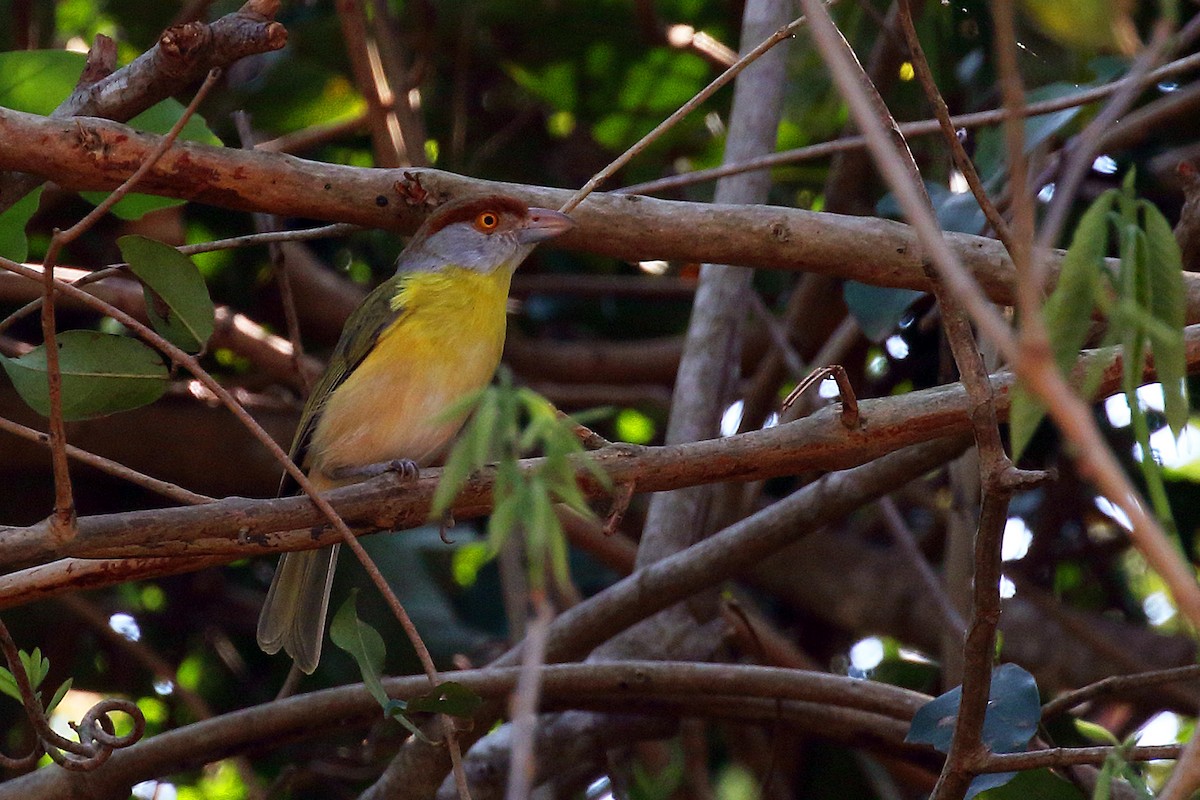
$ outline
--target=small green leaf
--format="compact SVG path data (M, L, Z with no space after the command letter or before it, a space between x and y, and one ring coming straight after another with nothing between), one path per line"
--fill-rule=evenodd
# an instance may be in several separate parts
M44 186L39 186L0 214L0 256L19 262L24 262L28 256L28 241L25 230L30 219L37 210Z
M1120 746L1120 740L1115 736L1105 727L1096 723L1086 720L1073 718L1072 721L1076 730L1083 736L1092 741L1102 744L1114 746Z
M153 402L164 393L168 385L168 372L157 353L131 338L91 331L65 331L57 336L62 384L63 417L67 420L78 420L101 416L139 407ZM49 416L49 397L45 349L43 345L18 358L3 358L1 363L22 399L43 416Z
M1041 715L1040 703L1035 678L1016 664L1006 663L997 667L993 672L982 736L983 743L996 753L1016 752L1025 747L1035 732ZM962 687L958 686L930 701L917 711L912 720L905 742L929 744L941 752L948 751L962 696Z
M1008 753L1023 750L1036 731L1041 715L1040 700L1035 680L1031 674L1013 663L999 665L993 672L981 740L994 753ZM958 686L927 703L917 711L912 720L906 742L927 743L943 753L948 751L962 697L962 687ZM976 776L965 797L972 798L981 793L1002 786L1019 773L1012 772Z
M19 701L22 699L14 677L10 671L0 666L0 693Z
M437 713L466 718L470 717L482 704L482 698L461 684L453 681L439 683L435 689L410 699L407 706L408 712L418 712Z
M1163 387L1166 419L1173 433L1178 436L1186 425L1189 412L1186 379L1186 359L1183 332L1186 320L1186 293L1180 249L1168 222L1154 204L1144 200L1139 203L1143 214L1147 253L1146 268L1151 297L1149 307L1152 316L1171 331L1170 339L1151 336L1151 346L1158 378Z
M57 707L71 687L73 683L73 678L68 678L58 688L45 708L47 713L52 712Z
M356 606L357 590L353 590L336 614L330 626L330 639L336 646L350 654L358 664L366 687L382 708L388 707L389 699L381 683L381 677L386 651L384 641L377 631L357 617Z
M212 334L214 326L214 307L203 278L193 261L172 247L142 236L130 235L118 238L118 245L131 270L143 283L148 316L156 329L167 339L188 352L197 352L203 348Z
M888 287L879 287L848 280L843 284L843 298L848 309L869 339L874 342L881 342L891 334L916 300L924 296L924 292L914 290Z

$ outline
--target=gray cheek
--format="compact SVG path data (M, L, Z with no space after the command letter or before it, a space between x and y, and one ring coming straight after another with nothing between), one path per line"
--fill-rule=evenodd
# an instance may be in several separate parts
M437 235L447 234L443 240L437 243L438 249L445 259L465 267L482 271L489 271L502 262L508 260L515 251L516 243L511 235L503 234L482 234L470 228L453 230L447 229Z

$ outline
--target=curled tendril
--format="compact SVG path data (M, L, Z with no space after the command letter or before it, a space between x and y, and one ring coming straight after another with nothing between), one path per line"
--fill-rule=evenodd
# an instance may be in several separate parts
M19 690L26 713L38 736L38 743L30 754L22 758L12 758L0 755L0 766L12 769L33 766L43 751L57 764L66 769L77 771L93 770L105 762L115 749L127 747L140 739L145 729L145 717L133 701L112 698L101 700L86 713L79 724L72 726L79 736L79 742L69 740L55 732L22 664L15 644L6 626L0 621L0 646ZM114 712L124 713L133 720L133 730L122 736L115 735L114 725L109 715Z

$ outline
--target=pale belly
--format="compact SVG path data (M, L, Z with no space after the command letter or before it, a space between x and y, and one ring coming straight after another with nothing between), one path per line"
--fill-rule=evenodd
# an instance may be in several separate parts
M415 340L401 329L385 339L342 386L333 392L325 406L310 443L308 465L313 477L341 468L361 466L405 458L424 466L440 456L465 419L461 414L447 420L447 411L457 400L484 387L490 381L498 364L504 339L502 314L497 329L481 337L482 331L431 340ZM328 485L337 485L332 481L320 481Z

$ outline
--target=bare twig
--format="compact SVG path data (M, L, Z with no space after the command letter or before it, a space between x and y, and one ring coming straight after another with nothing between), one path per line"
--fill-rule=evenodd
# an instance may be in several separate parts
M150 154L126 181L79 221L65 231L55 230L48 249L42 275L44 289L41 316L49 389L49 445L51 449L54 475L55 503L52 526L59 536L68 536L73 526L75 513L68 462L62 404L62 377L59 364L54 306L55 286L54 270L61 250L91 228L118 202L129 193L171 147L188 121L220 77L221 69L213 68L179 118Z
M1200 676L1200 665L1194 665L1167 669L1149 671L1135 674L1111 676L1062 695L1046 703L1042 709L1042 719L1047 720L1097 697L1113 694L1136 692L1171 682L1196 679Z
M560 207L563 212L570 212L607 179L710 97L718 90L730 82L743 70L779 43L792 36L797 29L804 24L804 18L800 17L777 30L774 34L746 53L707 86L592 178Z
M899 0L899 19L909 50L916 75L939 123L943 140L949 148L955 165L966 180L971 191L997 237L1012 255L1014 247L1007 224L988 196L972 160L966 152L956 130L946 103L936 85L913 21L911 0Z
M841 152L860 149L866 147L866 138L860 134L807 146L782 151L758 158L690 172L623 187L613 192L625 194L649 194L709 181L728 175L749 171L762 170L806 160L826 157ZM1000 123L1015 114L1021 119L1089 104L1109 96L1134 82L1131 75L1116 81L1061 97L1029 104L1015 111L1002 108L950 116L953 127L970 129ZM1200 54L1193 54L1176 60L1145 75L1145 82L1160 81L1200 67ZM905 138L938 134L942 129L938 118L900 123L899 130Z
M527 628L519 677L511 701L511 716L513 725L511 755L506 796L506 800L528 800L532 788L535 765L534 745L541 686L541 669L544 664L547 634L554 617L554 611L544 593L537 590L532 597L535 613Z
M82 463L156 493L162 496L183 504L198 504L210 501L214 498L192 492L174 484L151 477L119 463L79 448L68 443L66 447L66 454ZM48 435L44 433L4 418L0 417L0 430L4 431L32 442L48 445Z
M934 599L945 624L952 631L960 636L964 635L967 629L966 623L947 594L945 588L921 551L911 530L892 497L884 497L879 503L884 515L884 519L901 552L918 574L930 597Z

